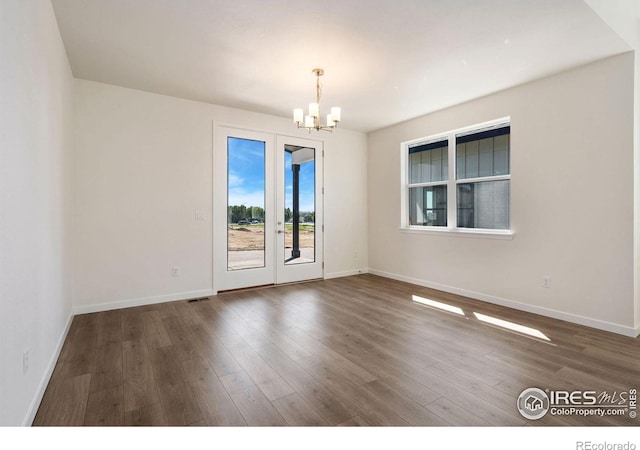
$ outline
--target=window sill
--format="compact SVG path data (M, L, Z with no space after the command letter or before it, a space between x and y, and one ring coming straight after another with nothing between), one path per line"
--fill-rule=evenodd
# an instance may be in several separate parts
M505 240L512 240L515 234L510 230L469 229L457 229L433 227L400 227L400 233L427 235L432 235L454 237L452 236L471 238L479 238Z

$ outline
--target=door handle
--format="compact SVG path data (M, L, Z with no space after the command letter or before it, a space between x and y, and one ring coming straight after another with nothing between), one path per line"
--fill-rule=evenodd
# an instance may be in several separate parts
M284 233L284 230L277 230L277 233L280 234Z

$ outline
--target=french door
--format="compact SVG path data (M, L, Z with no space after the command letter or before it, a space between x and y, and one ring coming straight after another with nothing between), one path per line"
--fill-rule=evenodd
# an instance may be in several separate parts
M214 128L214 287L218 291L323 278L322 184L322 142L221 126Z

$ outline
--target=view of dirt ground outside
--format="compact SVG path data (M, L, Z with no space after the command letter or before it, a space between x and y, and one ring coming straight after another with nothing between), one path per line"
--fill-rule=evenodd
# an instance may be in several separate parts
M264 223L256 224L228 224L228 270L264 267ZM295 264L315 262L315 225L311 223L301 223L299 231L299 244L301 256L286 262L286 264ZM293 242L292 224L288 222L285 226L285 259L290 258Z

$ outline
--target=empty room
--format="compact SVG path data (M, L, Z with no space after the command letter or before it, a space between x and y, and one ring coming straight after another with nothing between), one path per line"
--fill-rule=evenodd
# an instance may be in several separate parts
M286 427L401 427L560 428L613 426L619 433L638 425L636 396L640 378L640 5L636 0L368 0L236 0L0 0L0 308L0 426L123 426Z

